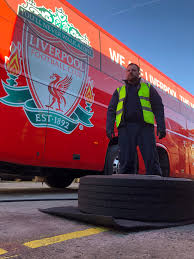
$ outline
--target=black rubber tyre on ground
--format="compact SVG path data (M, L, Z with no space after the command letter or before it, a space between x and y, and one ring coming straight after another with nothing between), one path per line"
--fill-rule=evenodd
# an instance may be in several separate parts
M194 181L186 179L174 178L168 178L157 176L131 175L121 175L106 176L88 176L81 178L78 195L78 205L81 212L90 213L126 219L146 221L165 222L173 222L194 219Z
M66 174L62 173L55 173L54 175L54 173L46 177L45 182L49 187L56 188L65 188L69 186L73 181L76 178L71 175Z

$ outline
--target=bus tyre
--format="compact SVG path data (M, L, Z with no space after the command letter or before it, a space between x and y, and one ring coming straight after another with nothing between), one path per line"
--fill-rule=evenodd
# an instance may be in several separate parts
M74 178L74 177L67 174L60 174L58 173L54 174L54 173L46 177L45 182L49 187L56 188L65 188L67 187L73 182Z
M107 153L105 165L104 174L107 175L118 174L119 172L119 146L117 145L111 145L113 146L109 146Z
M168 177L170 173L170 169L168 156L167 152L163 149L158 148L159 161L162 172L162 176L164 177Z
M106 159L104 171L104 174L107 175L119 174L120 165L119 160L119 148L118 144L116 145L112 145L108 147ZM137 154L136 161L136 168L134 173L137 173L139 169L139 165L138 156Z
M131 175L115 175L111 176L89 176L81 178L78 195L78 202L79 210L83 212L88 213L132 220L162 222L174 222L194 219L194 181L186 179L174 178L168 178L157 176Z

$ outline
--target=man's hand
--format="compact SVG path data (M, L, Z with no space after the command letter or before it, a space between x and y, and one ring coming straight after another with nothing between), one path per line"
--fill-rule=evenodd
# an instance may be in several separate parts
M107 137L111 140L110 141L115 137L114 131L107 131L106 133Z
M158 135L160 140L161 139L165 137L166 135L166 130L165 129L161 129L157 128L157 137Z

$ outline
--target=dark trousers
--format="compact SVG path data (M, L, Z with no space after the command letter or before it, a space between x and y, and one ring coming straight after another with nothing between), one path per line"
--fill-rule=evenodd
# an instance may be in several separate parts
M162 172L159 163L158 153L157 153L155 137L154 128L152 125L143 124L143 125L135 123L127 123L125 127L118 128L118 131L119 139L118 139L120 151L120 173L125 174L131 174L136 173L136 164L137 146L139 146L145 165L147 175L162 175Z

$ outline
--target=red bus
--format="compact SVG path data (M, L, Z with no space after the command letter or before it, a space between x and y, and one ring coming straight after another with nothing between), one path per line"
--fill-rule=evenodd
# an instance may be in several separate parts
M165 113L167 129L167 137L161 140L156 138L158 151L161 165L164 176L194 178L194 99L192 95L122 43L92 21L66 1L55 0L51 1L41 0L0 0L0 33L1 37L0 46L0 116L1 120L0 149L0 174L11 173L23 177L29 175L38 175L43 176L48 184L55 187L66 187L72 182L74 178L89 174L98 174L117 173L119 166L117 137L110 143L106 136L105 128L107 108L112 94L117 87L121 85L125 75L125 67L131 62L139 64L141 69L141 77L156 87L162 98L165 106ZM145 170L141 155L139 153L139 173L144 174Z

